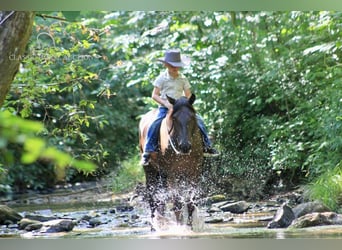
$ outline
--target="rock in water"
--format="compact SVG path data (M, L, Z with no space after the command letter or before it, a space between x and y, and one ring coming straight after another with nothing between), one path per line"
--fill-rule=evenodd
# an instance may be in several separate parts
M23 230L25 229L26 231L26 227L33 225L41 224L41 225L40 228L42 225L42 223L40 223L40 222L36 220L32 220L27 218L25 218L21 219L18 223L19 227L19 229ZM32 228L31 226L30 228ZM28 229L27 231L29 231Z
M236 213L238 214L246 212L249 208L250 205L247 202L243 201L237 201L239 202L229 203L219 207L222 211L227 212Z
M284 204L277 210L276 214L273 219L268 225L267 228L285 228L289 226L295 218L295 216L291 208L285 204Z
M68 232L73 230L73 228L75 225L74 221L73 221L69 219L56 219L58 220L47 221L49 222L44 222L43 224L45 228L46 229L41 232L51 233L64 232Z
M294 212L296 218L298 218L307 214L308 214L316 212L322 213L323 212L331 212L331 210L319 201L316 201L312 202L308 202L300 204L293 208L293 212Z
M0 205L0 225L5 225L18 223L17 222L22 219L22 216L9 207L5 205Z
M294 220L291 226L291 228L301 228L317 226L330 225L341 225L342 223L342 215L334 213L335 212L328 212L320 213L314 212L316 213L307 214L298 218Z

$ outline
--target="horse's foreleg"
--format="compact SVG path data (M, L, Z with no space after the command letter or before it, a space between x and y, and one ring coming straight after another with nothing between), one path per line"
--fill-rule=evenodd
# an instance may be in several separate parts
M165 199L158 198L158 196L156 193L152 198L150 205L151 211L151 231L163 230L168 224L169 223L168 219L163 216L165 216L166 204L164 200Z
M147 195L147 199L150 207L151 215L151 231L155 231L162 227L164 223L164 221L163 217L165 214L165 207L166 207L164 190L163 189L163 185L159 172L154 170L153 168L145 168Z
M183 204L180 197L177 195L176 195L173 200L173 206L172 210L174 211L176 219L177 224L179 225L183 224L184 217L183 216Z
M193 202L191 201L187 203L187 207L188 215L187 225L192 227L193 223L193 215L196 207L195 206Z
M150 220L151 227L151 231L156 231L155 226L154 228L157 206L158 208L158 203L156 198L156 194L157 180L158 173L155 169L150 166L144 166L145 175L146 181L146 186L145 199L148 203L150 208L150 212L151 222Z
M146 195L147 195L146 199L148 202L150 210L150 214L151 222L150 221L151 227L151 231L156 231L155 227L154 226L154 219L156 215L155 215L157 208L157 203L155 197L155 191L153 187L151 186L147 186L147 190Z

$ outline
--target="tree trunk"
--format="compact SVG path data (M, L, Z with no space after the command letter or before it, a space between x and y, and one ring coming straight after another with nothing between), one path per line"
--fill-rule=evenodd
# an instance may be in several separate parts
M34 12L14 11L0 11L0 107L2 106L8 92L11 84L18 70L19 66L21 60L32 31L33 21L35 16Z

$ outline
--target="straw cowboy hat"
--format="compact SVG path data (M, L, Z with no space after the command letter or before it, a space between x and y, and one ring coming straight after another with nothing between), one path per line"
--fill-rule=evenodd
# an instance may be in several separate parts
M162 58L156 59L161 62L167 63L175 67L183 67L189 64L190 62L190 58L185 56L181 55L180 51L176 49L171 49L173 50L167 50L165 53L164 58Z

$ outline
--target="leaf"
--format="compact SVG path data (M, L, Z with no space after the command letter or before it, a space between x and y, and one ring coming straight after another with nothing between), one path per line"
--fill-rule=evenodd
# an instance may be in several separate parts
M89 173L95 170L96 169L96 165L90 162L86 161L73 159L69 154L60 151L54 148L48 148L42 153L42 157L52 160L57 163L56 170L59 171L58 169L62 169L62 170L66 167L70 166L74 167L79 170L84 172Z
M66 153L62 152L55 148L50 147L43 151L40 158L43 158L51 160L56 163L57 167L61 167L62 168L67 166L70 165L71 161L72 161L72 157Z
M308 48L304 50L303 55L307 55L311 53L318 52L327 52L331 50L335 47L335 42L332 42L328 43L323 43L325 44L318 45Z
M86 172L84 173L89 173L93 172L96 168L96 165L90 162L81 160L73 160L71 163L71 165L81 171Z
M62 11L63 16L68 20L66 21L72 22L76 21L77 17L80 16L80 11Z
M126 86L129 87L130 87L137 84L141 82L142 81L139 77L139 79L133 79L128 82Z
M0 149L2 149L6 148L8 142L6 138L0 138Z
M36 121L32 121L21 119L16 119L16 123L22 132L33 133L33 134L38 133L43 131L44 127L45 126L41 123Z
M24 147L25 152L23 154L21 158L22 163L26 164L30 164L36 161L40 156L45 146L45 142L41 139L37 138L29 138L25 140Z

